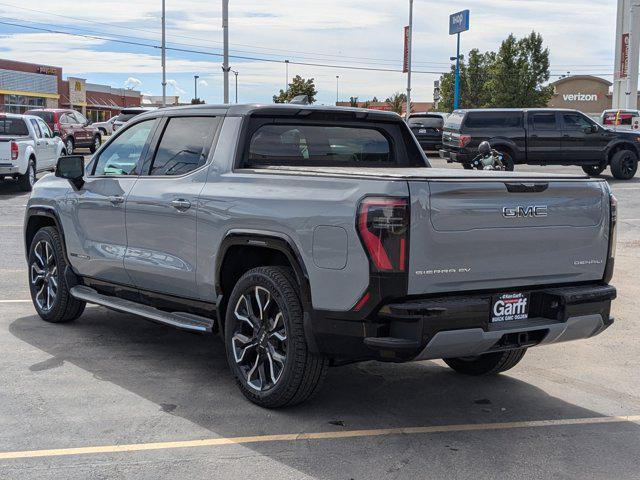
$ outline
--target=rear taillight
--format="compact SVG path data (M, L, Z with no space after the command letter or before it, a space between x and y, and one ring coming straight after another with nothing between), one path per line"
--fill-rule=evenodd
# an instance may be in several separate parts
M604 277L604 281L607 283L612 279L614 264L616 252L617 236L617 199L611 192L609 196L610 202L610 215L609 238L608 255Z
M54 123L53 127L53 131L56 133L60 133L60 129L58 123Z
M10 147L11 153L11 160L14 161L18 159L19 155L19 147L16 141L11 141Z
M461 148L463 148L470 143L471 139L471 136L469 135L460 135L458 139L458 146Z
M408 200L403 198L368 197L362 200L358 208L357 228L364 246L375 270L381 272L404 272L406 268L408 243L409 215Z

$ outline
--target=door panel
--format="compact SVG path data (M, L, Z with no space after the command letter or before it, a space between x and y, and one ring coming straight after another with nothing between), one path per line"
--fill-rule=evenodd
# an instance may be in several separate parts
M127 243L125 212L127 197L138 179L138 172L148 150L149 142L157 125L157 120L148 120L131 126L103 150L87 168L91 175L86 177L84 187L67 195L71 218L70 225L74 233L75 251L69 251L73 264L81 275L107 281L130 285L131 281L124 267L124 259Z
M211 145L219 124L219 119L215 117L173 117L166 121L153 159L145 170L149 173L141 176L128 198L126 223L128 243L124 264L134 284L140 288L183 297L196 298L196 273L197 251L196 246L198 199L206 180L206 169L202 168L210 154Z
M541 112L528 114L528 137L527 139L528 161L538 163L553 163L562 161L562 132L559 125L557 116L555 112Z
M598 161L604 158L604 150L608 143L609 139L605 130L601 128L581 114L576 112L561 113L563 128L563 156L565 160L579 164L585 162L589 162ZM595 126L597 131L590 130Z

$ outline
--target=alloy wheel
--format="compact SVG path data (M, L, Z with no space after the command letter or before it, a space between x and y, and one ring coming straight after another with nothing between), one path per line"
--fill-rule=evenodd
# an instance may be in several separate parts
M29 181L29 183L32 187L36 182L36 176L35 165L34 167L33 163L30 163L28 171Z
M101 142L100 138L96 136L94 140L94 147L96 150L100 148L101 144Z
M73 141L70 139L68 139L66 143L66 149L68 153L68 155L72 155L73 153Z
M264 391L273 388L278 382L283 374L286 362L287 348L287 328L282 310L266 288L259 286L252 286L241 295L234 308L234 314L236 321L231 341L233 353L233 357L241 372L247 385L257 391Z
M633 154L629 153L627 153L623 158L621 164L621 169L624 175L627 176L632 176L634 172L634 158Z
M54 254L52 245L47 240L41 240L34 246L34 260L30 267L30 280L32 285L36 292L35 299L38 307L43 311L47 312L53 307L58 293L58 283L59 279L57 263Z

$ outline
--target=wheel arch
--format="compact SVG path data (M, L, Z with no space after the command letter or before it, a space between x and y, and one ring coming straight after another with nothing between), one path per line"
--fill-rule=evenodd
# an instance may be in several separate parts
M311 307L311 294L308 273L302 258L294 242L286 235L273 232L248 230L233 230L228 232L221 244L216 257L215 276L216 306L222 332L224 328L224 321L227 304L226 302L236 282L247 271L258 266L279 265L291 267L300 288L301 301L306 311Z
M30 245L37 231L44 227L51 226L55 227L60 235L63 251L67 265L70 265L66 247L66 243L60 220L57 213L51 207L39 206L33 206L28 208L25 216L24 231L25 254L28 259Z
M640 148L632 142L624 140L620 140L610 144L607 148L605 157L606 161L606 164L609 164L614 154L621 150L629 150L635 153L640 158Z
M499 151L507 151L515 162L519 160L518 153L518 149L516 143L509 139L499 137L488 140L492 148Z

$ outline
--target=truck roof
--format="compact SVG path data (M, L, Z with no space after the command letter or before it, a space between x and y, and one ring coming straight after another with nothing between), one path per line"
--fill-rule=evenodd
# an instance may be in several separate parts
M394 112L367 109L362 108L296 104L202 104L200 105L192 105L171 107L155 110L155 112L172 112L176 111L187 112L197 112L221 114L225 114L228 116L244 116L256 114L293 116L310 112L339 113L350 113L354 114L356 118L392 121L402 120L400 116Z
M557 108L550 108L489 108L467 109L460 109L453 111L458 113L481 112L485 113L496 112L554 112L558 111L563 112L574 112L579 111L575 109Z

